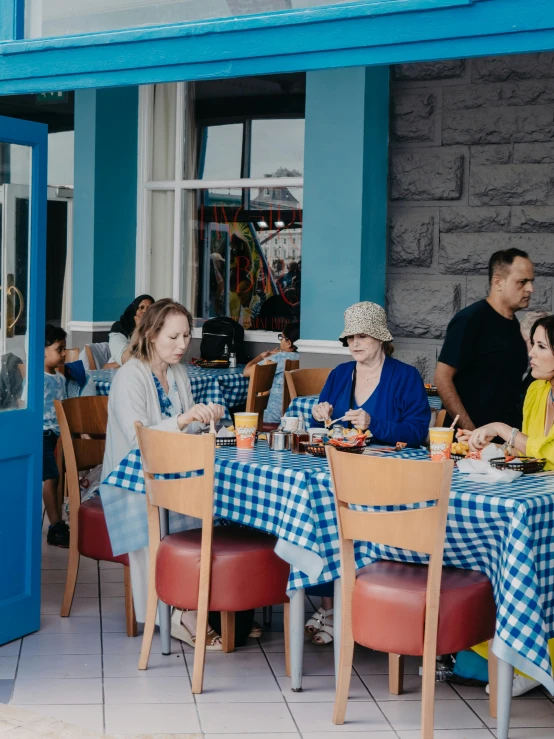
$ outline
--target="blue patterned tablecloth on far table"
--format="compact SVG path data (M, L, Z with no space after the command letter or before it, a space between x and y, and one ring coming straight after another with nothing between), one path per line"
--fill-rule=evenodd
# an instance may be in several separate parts
M487 484L472 482L455 470L450 501L444 560L446 565L481 571L491 579L498 609L495 648L499 656L539 680L554 694L554 683L547 642L554 634L554 589L552 582L554 563L554 477L531 475L522 477L512 483ZM252 452L223 447L216 452L215 514L271 533L303 552L298 561L311 561L310 573L296 568L293 557L288 591L335 580L339 575L339 555L336 514L326 460L287 452L271 452L263 441ZM105 482L130 491L145 492L139 453L135 449L126 458ZM359 542L356 548L357 566L362 567L379 558L422 563L426 557L402 550ZM428 458L424 450L406 450L400 455L407 458Z
M249 378L243 376L243 364L233 369L202 369L193 365L187 365L186 369L190 380L193 397L196 403L217 403L225 406L227 410L225 417L230 420L229 409L242 404L246 402L248 392ZM99 370L89 372L95 382L98 395L109 395L114 375L117 370Z
M313 408L319 401L319 396L315 395L311 396L304 396L298 397L292 400L285 414L287 416L297 416L301 413L308 421L308 427L312 419L312 412ZM428 397L430 408L436 410L440 410L442 407L441 399L437 396Z

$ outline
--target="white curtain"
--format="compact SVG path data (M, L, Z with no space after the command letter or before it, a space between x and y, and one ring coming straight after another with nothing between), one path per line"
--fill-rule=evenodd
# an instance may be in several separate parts
M198 266L197 192L192 190L183 191L184 203L183 244L183 290L182 301L194 316L197 301L199 272ZM184 152L184 179L196 179L197 171L197 130L195 118L195 92L194 83L187 83L185 89L185 112L184 129L185 133Z

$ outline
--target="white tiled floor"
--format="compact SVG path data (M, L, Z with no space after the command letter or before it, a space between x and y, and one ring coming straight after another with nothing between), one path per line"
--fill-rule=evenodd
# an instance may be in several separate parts
M405 695L392 697L388 691L386 656L357 648L346 723L335 727L331 720L334 697L334 669L332 647L320 648L306 643L304 692L292 693L285 673L282 616L277 611L273 630L232 654L207 654L204 694L194 697L191 692L192 650L173 640L173 654L162 656L158 634L155 638L148 671L138 671L137 664L142 638L128 638L125 633L122 572L121 566L82 560L77 593L70 618L59 618L68 552L45 546L43 564L43 613L40 632L0 648L0 680L15 680L11 704L31 711L38 728L37 715L73 724L98 735L198 735L198 739L237 739L247 734L249 739L355 739L364 733L373 739L418 739L421 708L417 658L406 659ZM494 736L495 722L489 718L485 690L439 684L436 697L436 739L486 739ZM511 739L552 739L554 735L554 702L540 690L513 702ZM0 720L0 737L11 735L4 729ZM307 601L307 613L314 609Z

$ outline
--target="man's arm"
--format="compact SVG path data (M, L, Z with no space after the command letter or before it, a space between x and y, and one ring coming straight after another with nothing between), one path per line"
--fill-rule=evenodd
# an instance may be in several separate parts
M438 362L435 373L434 381L443 404L450 416L454 419L458 414L460 417L457 426L463 429L474 430L475 427L466 410L454 385L454 377L457 371L456 368L442 362Z

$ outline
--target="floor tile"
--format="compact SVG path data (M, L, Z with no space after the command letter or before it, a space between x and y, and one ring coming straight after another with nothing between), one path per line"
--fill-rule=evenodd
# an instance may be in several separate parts
M139 678L168 677L188 677L188 672L183 654L173 654L166 656L159 653L151 653L147 670L138 670L139 655L134 653L124 654L112 654L105 648L103 662L104 676L112 678Z
M71 617L78 616L95 616L99 614L99 601L95 598L82 598L74 597L71 612ZM41 614L48 615L55 615L59 616L62 599L43 599L41 606Z
M50 656L29 656L20 658L17 679L37 679L98 678L102 676L101 665L101 658L100 654L88 655L59 655L55 660Z
M21 653L21 658L36 655L70 655L101 654L101 646L100 631L91 633L72 633L58 634L38 632L24 638Z
M296 733L282 733L278 734L274 733L248 733L248 739L294 739L297 737L300 739L300 734ZM244 734L204 734L205 739L244 739Z
M329 652L325 651L316 653L308 652L304 654L303 667L303 675L335 675L334 658L333 651ZM286 677L285 661L285 657L284 653L267 653L267 657L272 669L277 677Z
M513 728L511 725L509 735L510 739L552 739L554 733L551 728ZM497 735L495 730L491 733L496 737Z
M0 646L0 657L5 657L18 656L20 652L21 644L21 639L17 639Z
M211 703L199 703L197 706L203 733L244 733L259 732L263 733L265 729L270 728L275 733L289 732L296 733L297 731L286 704L282 703L253 703L249 704L235 703L218 703L216 711Z
M65 586L67 574L65 570L55 569L51 570L42 570L42 584L51 584L60 583ZM98 572L96 568L82 567L82 565L79 569L77 582L80 584L89 583L98 583Z
M265 652L285 652L284 641L284 633L281 631L264 631L261 638L258 641ZM333 644L321 646L313 644L307 639L304 642L304 653L311 652L316 652L323 653L328 652L333 653Z
M118 632L113 633L104 633L102 639L103 643L104 653L108 655L123 654L139 654L142 646L142 634L135 637L128 637L126 633ZM152 644L151 654L157 653L161 655L161 642L159 633L155 633ZM181 642L175 639L171 639L171 654L182 654Z
M75 590L75 597L90 598L99 598L99 586L97 580L91 583L79 582L78 580Z
M100 587L101 593L101 598L112 597L124 597L124 586L123 581L107 582L101 581ZM117 572L108 570L104 572Z
M0 680L10 680L15 678L16 668L17 668L18 656L6 656L0 655Z
M333 703L290 703L289 707L301 733L307 732L316 733L328 733L330 738L332 734L344 732L368 732L390 730L391 728L376 704L372 702L353 701L348 704L345 723L341 725L332 724Z
M100 579L101 583L116 582L123 582L124 578L124 570L123 566L119 567L120 568L102 569L100 571Z
M524 700L516 697L511 703L510 726L515 728L519 727L540 728L547 727L552 729L552 734L554 737L554 704L545 695L539 698ZM488 703L481 701L468 701L468 703L479 716L487 726L496 728L496 719L491 718L489 712Z
M318 733L304 732L302 735L303 739L391 739L397 739L397 735L392 729L386 730L378 730L368 729L362 730L358 728L354 731L349 731L345 730L345 726L337 727L335 731L327 732L323 731Z
M247 677L241 676L239 681L233 676L219 676L213 675L204 677L203 692L195 697L198 704L209 703L251 703L255 702L266 703L281 703L284 699L276 679L271 675L265 676Z
M91 616L76 616L72 613L69 617L61 618L59 612L55 615L41 615L40 631L37 633L41 635L50 634L65 634L74 633L79 634L100 633L100 619L99 615Z
M13 690L15 685L15 680L12 678L4 678L0 680L0 704L6 704L10 702L13 694Z
M129 704L194 703L188 676L176 677L154 677L150 676L145 679L140 677L124 678L104 678L104 686L105 704Z
M121 614L111 615L102 614L102 622L101 620L102 631L106 633L126 633L126 618L123 611Z
M18 675L13 695L12 703L17 705L32 704L58 704L62 699L64 704L102 704L102 678L84 679L71 679L73 680L48 678L42 679L24 679Z
M206 676L212 675L221 677L224 676L238 676L242 677L265 676L271 676L271 671L263 654L246 652L244 654L238 651L230 654L218 653L210 653L206 654L205 673ZM187 653L186 658L190 673L192 674L194 659L194 653Z
M491 733L486 729L451 729L449 730L439 730L434 732L434 739L492 739ZM398 735L400 739L421 739L421 733L418 729L411 731L399 731ZM510 739L512 739L512 735L510 732Z
M326 675L316 676L304 675L302 681L302 692L293 692L290 688L290 678L286 677L279 677L278 681L286 701L290 703L307 702L334 702L336 693L335 686L335 679L334 675ZM349 700L353 700L372 701L373 699L358 676L353 675L351 681Z
M378 652L363 648L355 649L354 658L354 668L360 675L383 674L388 674L388 655L382 652ZM421 664L421 658L411 657L404 657L404 670L405 674L419 674L419 667Z
M435 729L448 729L461 728L466 729L485 728L479 719L463 701L435 701ZM386 716L395 730L418 730L421 725L421 701L388 701L380 703L380 708Z
M417 700L421 700L422 680L419 675L404 675L403 688L404 692L400 695L389 694L388 675L365 675L361 678L377 702L386 701ZM448 683L436 683L435 696L435 700L460 700L459 696Z
M122 565L119 563L107 561L99 561L99 566L100 570L113 569L121 569Z
M125 602L124 597L103 597L101 601L102 607L102 615L114 615L125 614Z
M194 704L153 704L139 705L135 704L125 705L106 705L105 710L106 734L125 734L123 735L158 733L200 733L200 728L198 718Z
M23 708L27 708L34 713L54 718L67 723L100 733L103 731L103 709L101 705L74 705L68 704L62 705L54 704L45 706L33 704L35 705L21 706Z

